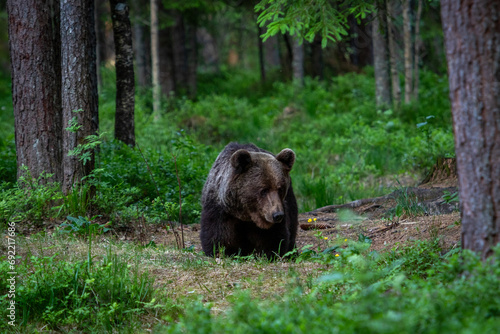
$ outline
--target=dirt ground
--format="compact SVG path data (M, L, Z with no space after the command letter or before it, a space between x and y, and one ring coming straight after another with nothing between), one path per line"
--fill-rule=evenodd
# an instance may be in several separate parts
M445 202L446 194L454 194L457 190L457 179L452 177L401 190L401 189L382 197L360 200L343 205L330 206L299 214L299 228L297 238L297 246L299 250L308 245L312 245L313 249L325 249L331 240L358 240L360 234L372 239L371 250L380 251L386 249L391 249L416 240L424 240L438 237L444 250L448 250L458 246L460 239L460 214L458 210L458 202L449 203ZM146 244L152 241L157 244L176 245L174 234L161 227L148 225L137 229L133 229L119 233L119 238L123 240L133 240ZM199 238L199 224L175 227L180 239L182 232L186 247L194 247L194 251L201 251L201 246ZM420 212L416 214L411 212L404 213L398 217L390 214L404 198L409 199L419 207Z

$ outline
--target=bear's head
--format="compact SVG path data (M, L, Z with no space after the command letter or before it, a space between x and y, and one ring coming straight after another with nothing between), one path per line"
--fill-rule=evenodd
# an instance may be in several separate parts
M274 224L283 223L285 216L285 208L284 201L291 183L289 174L295 161L295 153L290 149L283 149L276 157L268 153L260 152L253 152L241 149L232 154L230 161L233 169L232 179L229 184L228 195L232 198L231 213L237 218L244 221L253 221L259 228L266 229L271 228Z

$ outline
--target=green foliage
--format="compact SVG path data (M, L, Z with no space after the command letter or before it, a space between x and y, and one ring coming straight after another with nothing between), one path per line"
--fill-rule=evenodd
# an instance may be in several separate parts
M261 300L252 298L248 292L240 292L224 315L211 315L210 306L197 303L187 308L179 323L161 329L165 333L184 333L194 329L199 333L276 333L472 333L496 332L500 323L500 291L497 287L500 273L500 247L496 248L491 260L483 263L477 254L467 251L450 255L444 261L436 251L435 245L421 243L417 248L433 253L430 267L408 261L426 255L409 249L390 261L381 261L379 255L371 253L365 254L353 253L349 255L344 253L331 271L310 284L292 283L288 292L278 299ZM425 271L427 279L418 278L420 271ZM417 269L417 276L410 271Z
M257 21L260 26L264 26L269 21L266 33L263 34L264 41L269 37L279 33L284 34L297 35L300 40L304 39L310 42L314 40L315 35L319 34L322 38L322 48L326 47L328 39L334 43L341 41L343 37L347 35L349 29L348 18L351 14L359 21L366 18L375 8L372 2L359 0L353 1L344 1L339 4L324 0L311 1L303 0L263 0L255 6L255 10L260 13Z
M51 183L47 183L46 179L51 178L50 174L43 173L37 178L33 178L29 170L23 166L21 175L18 182L13 187L9 184L5 183L0 186L0 222L6 223L10 221L25 221L40 222L44 219L56 215L57 211L55 204L61 201L63 197L58 184Z
M79 330L87 332L96 332L109 331L118 326L137 326L137 316L148 312L148 308L157 304L153 298L154 290L154 278L140 272L138 261L133 265L129 265L129 261L109 251L101 260L89 266L87 262L81 262L71 263L58 260L58 255L48 256L31 256L17 266L23 280L18 284L16 292L16 306L18 313L19 323L25 325L33 320L46 324L52 329L60 330L68 326L78 326ZM1 267L0 274L4 283L7 276L7 268ZM2 284L2 309L5 309L5 297L4 284ZM32 271L30 275L26 275L28 267ZM4 321L2 327L6 326Z
M458 191L451 193L450 192L445 190L443 193L442 199L445 203L450 204L450 203L459 202L459 196Z
M410 217L414 217L420 215L426 214L426 208L419 202L417 195L406 187L401 186L395 191L394 198L396 202L396 206L387 212L386 216L390 218L398 218L403 216Z
M67 218L69 222L62 223L60 226L66 232L75 234L81 236L100 235L98 234L105 233L111 229L105 226L106 225L101 225L97 223L92 222L96 217L89 220L87 218L80 216L77 218L69 216Z

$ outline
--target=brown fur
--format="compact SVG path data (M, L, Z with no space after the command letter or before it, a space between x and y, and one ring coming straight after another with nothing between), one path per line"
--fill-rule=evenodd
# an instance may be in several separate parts
M203 250L208 255L212 255L222 247L227 255L234 254L248 255L254 251L271 256L277 254L282 255L294 248L297 228L297 206L291 183L289 173L295 161L295 153L289 149L284 149L276 156L253 145L242 145L231 142L218 156L210 172L203 190L202 199L201 236Z

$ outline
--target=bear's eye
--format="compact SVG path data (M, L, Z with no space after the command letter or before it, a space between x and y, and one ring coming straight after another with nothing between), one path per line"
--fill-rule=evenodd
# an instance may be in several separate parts
M265 197L268 193L269 190L267 189L262 189L260 192L260 196L263 197Z

